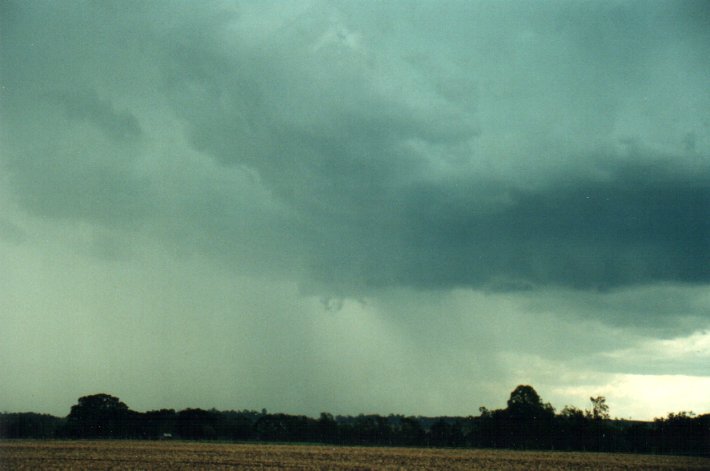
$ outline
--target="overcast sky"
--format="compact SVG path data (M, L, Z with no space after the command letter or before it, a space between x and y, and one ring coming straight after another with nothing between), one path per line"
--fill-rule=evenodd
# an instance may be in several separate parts
M242 1L0 1L0 410L66 414L79 396L100 392L115 394L135 410L174 408L256 409L313 415L325 410L337 414L477 415L479 406L501 408L517 384L530 384L559 410L566 404L587 408L591 395L606 395L613 416L647 419L682 410L710 412L710 6L705 1Z

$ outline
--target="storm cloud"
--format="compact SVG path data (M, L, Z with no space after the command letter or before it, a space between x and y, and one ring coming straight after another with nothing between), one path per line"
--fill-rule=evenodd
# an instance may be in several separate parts
M27 119L19 134L36 132L32 148L6 157L23 204L44 214L74 216L92 220L164 216L153 205L163 175L141 168L141 161L153 159L140 144L143 132L137 112L113 103L147 96L169 104L192 149L226 167L237 166L289 213L272 215L280 221L235 224L245 208L215 209L204 222L185 207L187 224L206 224L235 242L233 249L220 244L214 250L238 252L243 230L272 232L274 225L285 225L272 250L296 251L311 280L346 295L373 286L411 286L426 288L567 285L582 288L603 288L660 281L707 282L709 274L710 165L707 152L708 91L701 77L708 67L696 59L703 35L697 31L682 32L658 19L661 12L641 10L630 4L588 6L593 20L581 31L570 28L574 7L483 4L458 18L434 16L429 3L402 9L391 6L303 5L236 5L207 29L213 11L185 15L188 5L154 5L120 15L104 28L105 8L94 4L65 19L80 23L76 33L56 26L26 40L30 56L18 65L10 50L4 53L7 99L46 101L46 110L18 108L15 115ZM676 79L681 102L691 94L696 104L688 110L677 105L650 119L656 105L672 100L668 81ZM157 79L134 78L137 88L130 90L111 73L100 73L105 63ZM657 57L684 47L682 70L660 71ZM122 39L128 34L128 51L139 46L133 35L156 38L130 61ZM485 14L515 17L501 29L485 25ZM623 108L641 99L647 124ZM151 23L135 18L150 8L159 26L142 33ZM48 63L50 77L33 75L33 67ZM33 113L40 113L51 129L37 129ZM688 127L655 134L657 125L676 126ZM20 22L7 29L20 36L27 31ZM214 197L229 204L234 188ZM86 37L94 28L99 36L88 43Z
M290 365L278 347L263 354L274 369L299 370L322 386L342 362L322 359L338 350L325 336L363 320L362 335L381 339L367 347L400 361L431 356L430 373L443 381L454 372L436 365L438 360L475 356L467 345L478 342L476 367L491 387L528 381L507 361L518 354L544 365L568 357L568 372L600 362L609 374L650 373L638 360L652 343L707 336L710 274L710 26L705 2L290 2L149 2L56 3L7 1L0 4L0 172L0 201L7 209L0 219L7 283L16 293L5 302L7 321L19 329L21 317L44 307L21 308L24 296L35 296L31 272L56 273L49 259L75 266L77 280L101 272L93 292L142 299L144 305L107 303L98 293L88 299L51 278L42 277L46 300L70 299L60 313L77 308L87 316L77 323L96 335L112 323L95 309L115 313L139 309L163 345L170 342L157 326L174 309L177 323L196 328L204 341L217 334L210 322L285 344L312 345L299 356L305 366ZM169 294L184 299L167 281L153 292L125 280L128 272L140 279L164 278L198 294L194 310L163 298ZM261 343L244 337L239 355L246 359L240 371L268 390L278 390L275 380L254 372ZM707 379L703 361L682 355L659 361L658 374L681 373ZM387 378L386 368L371 372L361 365L373 358L339 335L358 378ZM346 407L395 407L393 382L368 401L351 400ZM283 407L313 409L299 401L313 392L304 382L301 393ZM580 321L594 333L586 345L573 332ZM456 394L444 392L430 407L441 412ZM503 330L511 337L492 344L483 339ZM399 380L412 385L417 374L413 365ZM264 303L248 291L262 281ZM512 341L522 331L540 340ZM197 371L199 362L186 361L184 370ZM224 294L231 282L240 296ZM455 335L472 329L488 334ZM204 310L203 325L193 316ZM167 269L183 272L174 280ZM628 361L606 361L626 354ZM277 331L296 335L287 341ZM292 302L294 315L283 318Z

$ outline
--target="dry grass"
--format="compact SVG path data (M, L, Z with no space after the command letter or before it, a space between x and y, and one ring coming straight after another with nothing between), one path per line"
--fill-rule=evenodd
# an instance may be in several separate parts
M290 469L301 470L434 470L438 469L483 470L590 470L594 469L613 470L710 470L710 459L686 457L562 452L522 452L491 450L460 450L273 445L261 444L220 444L180 442L116 441L0 441L0 470L35 470L39 469L66 470L183 470L190 469L223 470L229 469L256 470Z

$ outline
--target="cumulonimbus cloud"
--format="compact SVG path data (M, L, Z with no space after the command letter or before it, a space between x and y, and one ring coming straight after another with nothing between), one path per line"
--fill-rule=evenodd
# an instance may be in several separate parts
M667 23L647 24L650 14L632 6L603 6L590 12L590 26L582 32L568 28L576 10L524 14L508 3L497 9L487 3L464 8L459 19L447 14L431 17L392 6L353 10L350 5L307 5L285 9L253 6L206 8L188 16L185 5L173 8L159 4L141 9L141 14L161 18L159 22L141 21L125 10L99 42L87 46L80 31L63 39L65 61L50 60L59 27L36 38L38 49L6 76L18 93L10 94L8 115L17 133L4 160L21 203L39 214L84 219L106 225L180 227L174 234L215 254L297 275L306 288L348 295L379 287L528 289L548 285L601 289L658 282L705 283L710 277L709 230L710 174L702 107L670 108L665 117L634 89L656 94L652 101L668 103L670 71L652 69L656 57L685 48L677 65L687 71L680 100L690 96L710 102L694 71L703 45L697 31L679 32ZM154 152L166 135L139 100L150 96L189 146L181 151L204 159L204 175L181 173L181 186L156 170L185 161ZM128 51L116 60L135 78L135 89L115 78L117 66L101 71L101 58L114 53L128 30ZM30 145L25 138L41 116L50 116L49 134ZM480 16L504 15L503 30L489 28ZM82 21L86 30L97 29L79 14L67 14L52 21ZM220 174L220 184L203 191L196 186L209 184L209 174ZM182 205L165 204L166 192L175 191ZM3 64L10 67L17 58L6 48ZM623 29L617 18L641 17ZM74 77L65 69L82 61ZM656 40L662 32L671 38L663 45ZM10 35L26 40L17 26ZM89 13L100 16L108 13L97 7ZM633 39L638 34L649 38L646 44ZM87 73L86 59L96 67Z

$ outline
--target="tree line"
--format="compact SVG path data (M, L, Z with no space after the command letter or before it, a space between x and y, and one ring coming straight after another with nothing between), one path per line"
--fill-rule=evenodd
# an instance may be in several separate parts
M224 411L190 408L182 410L164 409L141 412L134 411L116 397L106 394L97 394L81 397L65 418L33 413L0 413L0 438L143 439L169 439L279 442L305 442L348 445L503 448L512 449L561 450L710 455L710 413L699 416L687 412L673 413L650 422L611 419L605 397L591 397L590 409L583 410L568 405L558 414L549 403L544 403L532 386L520 385L511 393L505 409L490 410L481 406L479 416L457 417L420 417L393 415L334 416L323 412L318 418L263 411Z

